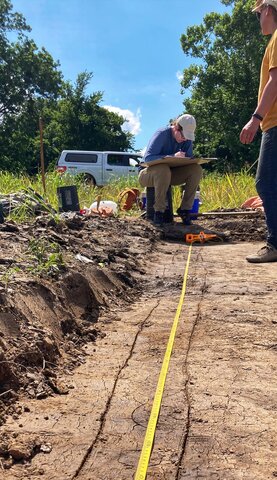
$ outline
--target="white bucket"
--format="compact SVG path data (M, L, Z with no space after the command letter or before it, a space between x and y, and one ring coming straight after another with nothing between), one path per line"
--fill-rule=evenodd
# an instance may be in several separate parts
M107 207L111 208L114 213L118 212L117 211L117 203L113 202L115 201L105 200L101 200L98 207ZM90 207L90 209L97 209L97 202L93 202Z

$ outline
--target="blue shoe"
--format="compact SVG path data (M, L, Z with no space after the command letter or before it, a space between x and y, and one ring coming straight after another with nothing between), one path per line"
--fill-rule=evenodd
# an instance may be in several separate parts
M164 218L164 212L156 211L155 210L154 217L153 221L155 225L163 225L165 223Z
M188 226L192 224L190 214L190 210L186 210L179 208L177 209L177 213L180 217L184 225Z

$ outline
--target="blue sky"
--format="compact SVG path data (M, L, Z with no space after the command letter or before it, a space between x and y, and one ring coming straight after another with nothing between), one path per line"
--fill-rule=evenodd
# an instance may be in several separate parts
M221 13L228 11L220 0L12 0L14 10L23 14L32 29L31 36L39 47L44 46L54 59L59 61L65 79L75 82L78 73L85 71L93 72L93 78L86 93L100 90L104 93L102 105L114 110L130 120L125 128L135 134L135 149L143 149L156 129L168 124L169 119L179 116L184 110L179 77L184 68L188 67L194 60L185 56L180 46L180 37L190 25L199 25L206 14L213 11Z

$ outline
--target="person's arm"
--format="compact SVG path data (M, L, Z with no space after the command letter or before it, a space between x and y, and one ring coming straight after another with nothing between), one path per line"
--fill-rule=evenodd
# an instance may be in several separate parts
M175 157L179 157L184 158L184 157L191 158L193 155L193 142L189 140L187 140L184 146L180 148L180 150L174 154Z
M193 155L193 142L191 141L188 142L190 143L186 151L186 157L187 157L191 158Z
M269 79L264 89L260 100L254 113L256 113L264 118L277 98L277 68L274 68L269 71ZM250 120L243 128L240 135L240 141L245 144L248 144L252 142L256 134L260 124L260 120L257 118L252 116Z
M162 130L158 130L153 136L150 141L147 147L143 160L145 162L147 162L165 157L165 154L162 153L164 145L166 141L166 135L164 131Z

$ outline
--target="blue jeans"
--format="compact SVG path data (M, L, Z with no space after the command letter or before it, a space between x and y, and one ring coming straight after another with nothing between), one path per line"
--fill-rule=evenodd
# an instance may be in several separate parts
M263 133L262 138L258 167L256 177L256 188L259 195L263 202L267 226L268 230L267 243L277 248L277 126L276 126Z

